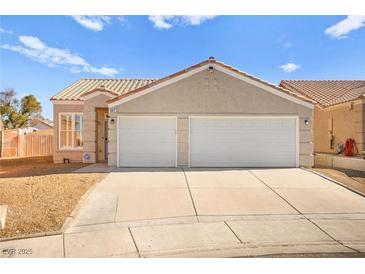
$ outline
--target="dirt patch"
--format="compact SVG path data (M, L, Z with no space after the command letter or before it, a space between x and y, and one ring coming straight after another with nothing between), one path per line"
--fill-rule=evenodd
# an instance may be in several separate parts
M325 168L314 168L312 169L316 171L335 180L336 180L347 186L364 194L365 196L365 172L357 171L353 170L339 169L338 170Z
M29 159L22 159L0 160L0 204L8 204L8 211L5 229L0 231L0 237L6 237L24 235L34 233L56 231L61 228L65 220L70 214L83 194L94 184L106 176L106 174L98 173L73 173L71 172L87 165L85 164L53 164L50 159L39 158Z

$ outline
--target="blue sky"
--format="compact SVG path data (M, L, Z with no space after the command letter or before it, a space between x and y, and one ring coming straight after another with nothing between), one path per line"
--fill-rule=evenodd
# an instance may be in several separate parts
M114 77L123 78L160 78L206 59L212 55L223 62L273 83L278 83L282 79L365 79L365 19L362 15L357 17L337 16L218 16L213 18L201 16L171 17L167 16L115 16L93 17L49 16L0 16L0 90L13 87L19 95L34 94L42 103L44 116L52 119L52 105L49 100L50 97L81 77L102 78Z

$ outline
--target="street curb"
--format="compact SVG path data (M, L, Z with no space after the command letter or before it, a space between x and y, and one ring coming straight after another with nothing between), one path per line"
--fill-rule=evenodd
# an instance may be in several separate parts
M32 238L36 238L50 236L62 235L63 233L63 231L62 230L58 230L56 231L44 232L29 234L28 235L16 236L1 238L0 239L0 243L15 240L20 240Z
M332 178L322 174L314 170L302 167L300 168L306 171L310 172L319 176L330 181L347 189L365 198L365 194L350 187Z

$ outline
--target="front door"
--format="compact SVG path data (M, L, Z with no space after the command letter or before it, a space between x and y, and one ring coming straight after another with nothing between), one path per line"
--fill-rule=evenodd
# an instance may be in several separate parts
M96 141L97 139L96 146L97 144L96 150L97 160L98 162L102 162L107 160L107 117L108 109L106 108L97 108L96 111Z

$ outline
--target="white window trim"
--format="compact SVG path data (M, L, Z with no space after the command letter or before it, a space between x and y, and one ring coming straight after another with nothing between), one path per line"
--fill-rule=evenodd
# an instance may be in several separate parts
M71 147L69 146L65 147L61 147L61 116L64 115L72 115L72 117L75 117L75 115L82 115L82 119L83 119L83 112L59 112L58 115L58 129L57 127L58 133L58 149L62 151L81 151L83 150L83 146L77 147ZM75 118L71 119L71 125L73 129L75 125ZM72 143L74 143L74 134L72 134ZM83 120L82 120L82 130L83 132L83 124ZM82 132L82 139L84 137ZM72 132L74 131L72 130L71 130Z

